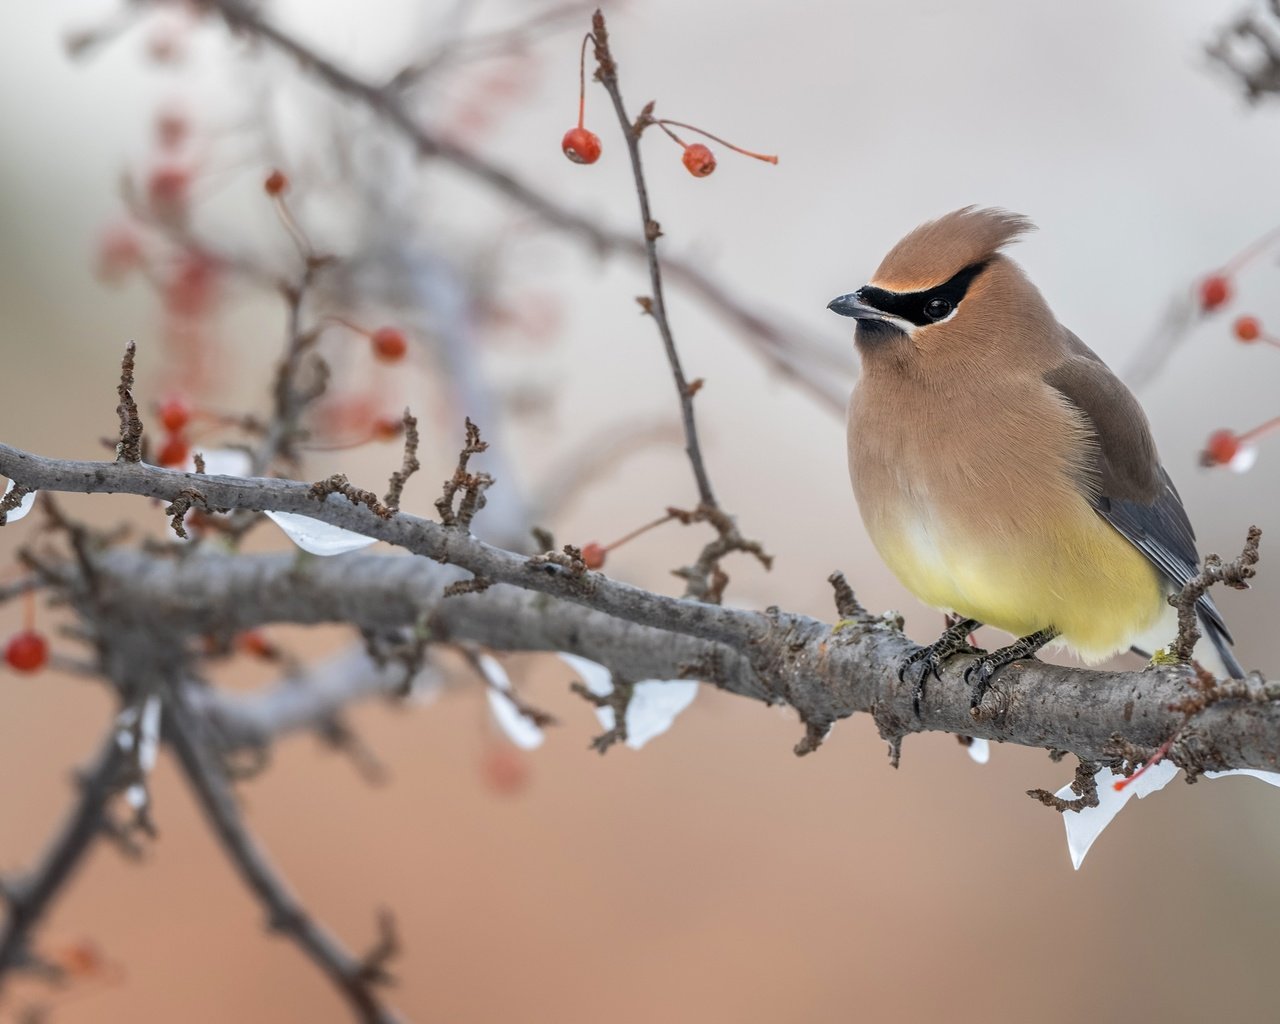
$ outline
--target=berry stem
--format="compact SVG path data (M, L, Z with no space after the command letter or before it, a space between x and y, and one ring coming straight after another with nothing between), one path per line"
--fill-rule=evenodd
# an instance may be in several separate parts
M1266 434L1280 428L1280 417L1275 417L1239 435L1236 439L1241 443L1245 443L1253 441Z
M663 516L644 525L630 532L607 545L603 546L602 551L606 553L620 547L641 535L675 518L673 513L669 512Z
M1280 226L1272 229L1248 245L1222 267L1224 273L1233 273L1262 252L1280 237Z
M1160 762L1168 752L1177 734L1174 734L1159 747L1153 756L1130 776L1116 781L1113 785L1114 790L1121 791L1140 777L1149 769Z
M731 143L716 135L690 124L670 119L657 119L653 122L657 124L674 140L684 147L688 145L671 131L668 125L696 132L724 146L737 153L776 165L778 161L778 156L762 154L747 150Z
M303 258L309 261L315 258L315 253L310 241L292 214L283 195L279 194L270 197L281 223L298 249Z
M25 595L24 612L24 623L27 631L33 631L35 626L36 610L36 595L34 590L28 590Z
M594 42L594 38L589 31L583 38L580 53L580 87L578 128L583 130L584 126L585 100L585 53L588 42Z

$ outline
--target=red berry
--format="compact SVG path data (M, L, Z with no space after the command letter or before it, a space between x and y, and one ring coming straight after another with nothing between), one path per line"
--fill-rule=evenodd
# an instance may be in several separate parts
M192 318L207 314L218 296L219 266L211 257L198 250L190 249L184 251L163 284L163 296L169 311L179 316Z
M683 163L690 173L697 177L704 177L712 173L716 167L716 160L714 155L708 147L700 143L686 145L682 158Z
M582 560L588 569L597 570L604 566L607 553L604 547L598 543L592 542L585 545L582 549Z
M273 169L264 182L264 189L269 196L274 197L282 195L289 187L290 182L286 175L278 169Z
M189 423L191 412L190 408L184 400L175 397L167 400L161 404L158 411L161 422L167 431L172 434L176 434L183 430Z
M184 112L175 108L166 108L157 114L155 122L155 129L158 141L163 149L176 149L184 142L190 131L190 124Z
M384 362L392 363L397 362L403 358L407 350L407 342L403 332L394 327L384 326L374 331L370 337L373 345L375 357Z
M171 222L186 216L190 199L191 171L184 163L167 163L156 166L151 172L147 181L148 204L153 214L160 220Z
M98 278L108 284L118 283L145 261L142 240L135 228L127 223L118 223L105 229L99 239L96 270Z
M106 962L101 952L90 942L83 941L70 944L54 952L53 960L65 973L74 977L92 977L105 970Z
M1200 288L1200 299L1202 311L1207 312L1214 310L1226 303L1231 297L1231 284L1228 278L1220 274L1215 274L1203 279Z
M157 457L159 466L170 468L185 466L190 453L190 445L185 436L178 432L169 436L161 447Z
M571 161L581 164L593 164L599 159L602 149L598 136L583 127L575 127L566 132L562 141L562 149L564 153Z
M1202 460L1205 465L1222 465L1229 464L1240 451L1240 438L1232 431L1225 429L1213 432L1209 438L1202 456Z
M374 439L381 441L391 441L397 439L403 431L403 419L395 417L379 417L373 423L372 432Z
M48 658L48 644L42 634L28 628L16 634L8 641L5 650L5 660L13 670L27 673L34 672L44 667Z
M1261 332L1260 322L1256 317L1248 316L1242 316L1236 320L1234 327L1234 333L1241 342L1249 343L1259 339Z
M491 791L504 795L512 795L522 790L529 783L530 767L527 759L517 748L505 743L495 743L487 748L482 757L481 767L483 780Z
M235 640L235 647L242 653L265 660L269 660L275 657L276 648L262 631L258 629L253 629L240 633Z

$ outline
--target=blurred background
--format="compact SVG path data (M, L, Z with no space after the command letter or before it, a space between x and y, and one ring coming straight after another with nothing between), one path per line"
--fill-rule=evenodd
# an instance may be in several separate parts
M386 770L379 786L309 736L280 741L268 770L239 788L247 817L304 902L357 950L374 942L376 908L393 910L403 944L390 1000L417 1021L700 1021L1273 1019L1280 920L1278 795L1250 779L1177 785L1126 810L1074 873L1058 817L1022 794L1067 783L1073 770L1038 751L997 747L980 767L948 736L911 737L895 772L870 720L844 721L817 755L795 759L795 716L708 691L646 750L588 751L597 723L557 662L528 656L505 660L526 693L563 720L534 754L512 751L491 723L479 684L455 688L428 706L364 705L350 719ZM609 541L695 495L680 445L669 442L677 408L656 334L632 298L649 287L634 261L600 257L455 171L417 163L367 112L316 87L295 66L180 8L12 0L0 7L0 439L46 455L98 459L115 430L115 382L123 343L139 342L140 393L151 405L180 390L209 408L265 410L268 375L284 334L280 298L221 270L212 281L173 255L176 233L286 276L298 257L261 185L272 166L289 173L291 209L317 247L352 256L329 297L362 322L405 324L411 358L393 368L372 364L350 336L325 339L337 375L325 425L336 443L410 402L423 418L423 470L404 505L425 514L456 454L464 413L480 419L497 453L492 535L543 509L559 541ZM1274 670L1280 577L1267 554L1275 529L1280 439L1263 443L1250 473L1200 468L1199 452L1214 429L1245 430L1275 415L1280 353L1232 336L1237 314L1280 323L1274 248L1234 275L1231 305L1191 320L1153 363L1151 337L1200 279L1275 226L1280 110L1245 105L1238 83L1206 60L1203 45L1246 6L1241 0L1172 0L1048 5L1009 0L626 1L609 12L625 98L782 158L775 168L723 152L713 177L690 178L676 146L654 132L643 142L662 242L850 368L823 371L837 390L853 380L850 327L823 307L865 281L889 245L918 222L972 202L1026 213L1040 226L1015 252L1063 320L1122 373L1146 379L1139 393L1205 550L1235 553L1250 522L1264 527L1264 564L1254 591L1219 597L1246 666ZM180 778L162 755L153 786L159 837L137 864L100 845L37 937L52 954L91 942L109 966L56 993L27 981L7 993L0 1021L39 1007L51 1021L342 1021L348 1014L323 977L288 943L274 937L207 832ZM600 87L588 88L587 122L605 145L597 166L573 166L558 149L577 112L577 60L586 7L493 52L462 43L553 9L505 0L342 3L295 0L268 5L268 16L353 71L381 82L412 62L434 59L411 95L424 123L488 157L567 206L626 231L638 221L622 143ZM827 573L843 568L865 605L904 612L913 637L932 640L941 623L889 577L865 537L847 484L842 417L774 374L718 315L673 285L670 312L689 376L707 378L697 404L720 501L778 557L771 574L735 560L729 601L833 617ZM53 672L24 676L0 673L0 871L34 861L72 797L71 768L89 756L114 710L104 687ZM678 593L667 569L691 560L705 535L668 526L611 554L607 572L642 585ZM555 468L617 429L659 436L566 494ZM375 488L400 458L395 443L316 455L310 476L340 470ZM73 511L164 537L164 518L140 499L67 500ZM298 652L338 651L349 633L276 628L271 639ZM220 670L223 685L251 688L271 675L245 658ZM0 536L4 565L37 524L36 514ZM260 528L251 547L284 547L273 527ZM5 635L21 625L18 605L0 610Z

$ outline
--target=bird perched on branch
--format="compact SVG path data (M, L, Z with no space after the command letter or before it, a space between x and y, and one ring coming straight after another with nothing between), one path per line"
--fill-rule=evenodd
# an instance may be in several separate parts
M1057 321L1040 292L1002 249L1032 227L1028 219L1000 210L968 207L916 228L891 249L868 284L829 303L831 311L854 318L862 371L850 402L848 428L849 470L862 517L875 547L900 580L924 602L959 617L938 641L909 655L899 674L916 673L916 711L926 681L948 657L966 650L985 655L967 670L975 709L995 671L1057 639L1090 662L1124 651L1174 616L1166 598L1199 571L1194 534L1181 501L1159 458L1146 417L1134 396L1091 349ZM1230 634L1207 595L1196 606L1204 628L1233 677L1243 675L1229 648ZM991 654L970 648L967 637L984 623L1020 638Z

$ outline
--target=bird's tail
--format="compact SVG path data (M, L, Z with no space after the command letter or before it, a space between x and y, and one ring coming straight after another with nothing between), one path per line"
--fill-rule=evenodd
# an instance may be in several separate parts
M1213 619L1202 615L1201 620L1203 629L1216 650L1225 668L1233 679L1243 679L1245 675L1244 671L1231 649L1229 636L1225 632Z

